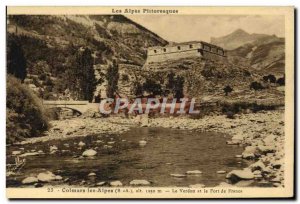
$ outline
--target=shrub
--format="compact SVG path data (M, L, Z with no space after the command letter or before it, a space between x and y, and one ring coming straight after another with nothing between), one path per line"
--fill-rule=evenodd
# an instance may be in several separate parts
M7 142L10 143L21 140L25 138L38 136L42 132L48 129L49 125L48 123L48 119L39 99L29 88L14 77L8 74L7 79L7 113L6 118Z
M228 93L232 92L234 90L229 86L228 85L222 90L224 91L226 96L228 96Z
M265 88L260 84L262 83L256 82L252 82L250 85L250 89L259 90L261 90Z
M281 77L283 78L278 78L278 79L276 83L281 86L284 86L285 84L285 77Z
M226 112L226 117L230 119L235 119L235 113L231 111L227 111L229 112Z

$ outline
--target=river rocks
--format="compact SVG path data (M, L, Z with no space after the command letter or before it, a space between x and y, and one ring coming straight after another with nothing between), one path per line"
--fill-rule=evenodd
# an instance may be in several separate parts
M266 145L268 146L263 145L259 145L258 148L258 149L262 154L273 153L277 150L276 149L274 145Z
M52 173L53 172L48 171L44 173L39 173L37 177L38 180L42 182L48 182L53 181L58 179L59 180L63 179L60 177L55 177L57 176Z
M28 177L22 180L22 184L33 184L38 182L38 178L34 177Z
M96 155L98 153L96 151L92 149L87 149L89 150L85 150L82 154L82 156L87 157L92 157Z
M271 166L276 169L280 169L281 166L283 166L283 161L281 160L277 160L273 162L272 161Z
M272 135L268 135L270 136L265 137L263 141L266 146L271 145L273 145L276 140L276 136Z
M78 144L79 147L82 147L86 145L84 142L80 141Z
M193 184L188 186L191 188L203 188L206 186L203 184Z
M54 146L50 146L50 154L53 154L57 152L58 148L57 146L53 145Z
M13 176L17 174L12 171L7 171L6 173L6 177Z
M264 171L265 171L266 167L262 161L258 161L254 163L249 166L249 168L253 171L257 170Z
M35 152L28 152L23 154L22 154L18 157L23 157L32 156L36 156L40 154L41 153Z
M145 186L150 185L150 182L146 180L132 180L130 183L130 185L135 186Z
M226 178L230 180L235 183L240 180L249 180L254 179L254 175L251 171L250 169L245 169L243 170L234 170L230 172L226 175Z
M148 142L144 140L140 140L142 141L139 141L139 145L142 147L146 145L147 143Z
M101 182L96 183L96 186L103 186L107 183L105 181L101 181Z
M112 181L111 183L110 181L110 186L115 187L119 187L124 185L119 181Z
M221 171L217 171L217 174L225 174L227 172L223 170L219 170Z
M88 177L92 177L96 176L96 173L92 172L88 174Z
M194 170L190 171L187 171L186 174L191 175L192 175L202 174L202 172L198 170Z
M241 144L241 140L229 140L231 141L227 141L226 144L229 145L237 145Z
M134 123L133 119L127 119L120 117L114 117L112 118L98 119L88 118L73 118L66 120L61 120L49 121L53 128L46 132L46 136L29 138L24 141L17 143L20 144L28 144L28 143L32 144L38 142L45 142L51 140L59 140L69 138L77 137L81 137L87 135L107 133L114 134L114 133L118 134L127 131ZM58 131L53 129L60 129Z
M179 178L183 178L187 176L184 174L169 174L173 177Z
M58 181L63 179L62 176L56 175L54 180Z
M15 156L21 154L21 151L12 151L12 155Z
M242 158L247 159L251 159L255 158L255 154L257 153L257 148L253 146L247 146L242 154Z

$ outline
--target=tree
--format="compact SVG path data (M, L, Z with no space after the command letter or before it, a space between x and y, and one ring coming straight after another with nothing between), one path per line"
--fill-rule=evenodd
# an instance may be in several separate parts
M147 78L145 83L143 85L143 90L144 90L148 92L153 94L154 95L160 95L162 93L162 89L160 84L157 83L152 79Z
M13 38L8 42L7 57L7 73L10 74L11 74L17 78L18 78L23 82L26 77L27 71L26 72L27 64L26 59L23 52L20 42L18 41L14 38Z
M143 86L138 82L134 82L132 88L132 93L136 96L141 96L143 93Z
M115 94L118 89L119 71L119 67L116 60L115 59L111 65L109 65L106 75L107 83L107 88L106 93L107 91L107 97L112 98L114 98Z
M184 81L185 83L184 77L180 76L174 76L176 75L172 72L167 75L168 81L166 85L166 88L171 91L174 97L180 99L178 98L182 98L184 96L183 91Z
M228 93L232 92L234 90L229 86L228 85L223 89L224 91L226 96L228 96Z
M175 98L177 98L178 99L183 97L184 96L183 91L184 81L184 77L180 76L177 76L175 82L174 86L173 91Z
M75 87L72 87L68 86L76 93L77 97L77 99L82 100L87 100L91 102L93 99L94 92L96 88L96 80L93 65L92 51L88 48L83 49L85 50L78 50L75 57L75 65L73 69L71 69L71 74L72 78L70 82L70 84Z

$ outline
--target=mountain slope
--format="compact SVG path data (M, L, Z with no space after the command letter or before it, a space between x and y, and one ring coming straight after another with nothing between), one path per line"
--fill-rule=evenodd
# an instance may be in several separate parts
M281 38L273 38L265 37L267 38L262 38L251 43L242 46L238 48L228 52L229 57L231 60L237 57L236 61L243 61L256 70L264 74L273 74L281 76L284 75L285 69L285 40Z
M232 33L225 36L216 38L212 37L211 39L211 43L222 47L228 50L232 50L237 48L245 44L251 43L257 40L264 38L276 38L276 36L271 36L264 34L250 34L241 29L238 29Z
M79 47L84 46L89 46L97 53L96 57L106 59L110 59L112 55L124 61L137 64L142 65L146 57L146 48L150 46L163 45L167 43L167 42L155 34L141 26L123 16L118 15L114 16L110 15L94 16L39 16L18 15L14 16L9 16L8 32L20 35L25 35L30 38L43 41L49 49L54 48L62 49L71 46Z
M167 41L140 25L121 15L60 15L56 16L42 15L14 15L8 16L7 35L8 46L13 41L17 41L21 44L27 63L27 67L28 79L25 81L45 99L57 99L68 88L66 81L71 80L68 75L66 70L74 66L74 59L76 52L87 47L91 50L94 61L95 74L98 80L98 88L105 79L103 75L103 67L107 67L116 58L120 64L125 64L139 66L143 65L147 56L146 52L148 46L161 46L167 44ZM40 76L42 74L47 76Z

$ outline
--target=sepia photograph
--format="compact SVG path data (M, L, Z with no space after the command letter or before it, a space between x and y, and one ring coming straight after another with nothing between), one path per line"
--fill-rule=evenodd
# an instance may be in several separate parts
M8 198L176 198L180 196L186 198L232 198L293 197L294 177L294 7L238 7L234 8L172 7L7 7L6 26L6 186Z

